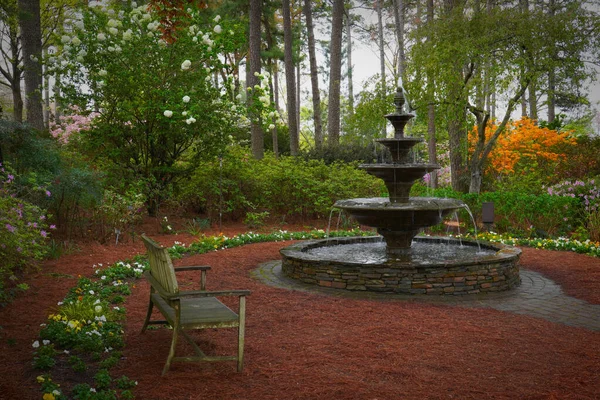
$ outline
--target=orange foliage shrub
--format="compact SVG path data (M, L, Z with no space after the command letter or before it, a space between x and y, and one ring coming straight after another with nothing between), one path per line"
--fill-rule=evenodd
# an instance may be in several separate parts
M576 139L570 136L570 132L561 132L537 126L534 120L524 117L521 119L507 124L506 131L499 137L495 146L488 158L488 172L495 172L501 174L510 174L515 172L516 165L521 161L531 161L539 165L562 160L566 157L562 150L566 146L576 146ZM490 122L486 128L486 140L488 140L498 126ZM469 135L471 144L473 147L477 139L476 128Z

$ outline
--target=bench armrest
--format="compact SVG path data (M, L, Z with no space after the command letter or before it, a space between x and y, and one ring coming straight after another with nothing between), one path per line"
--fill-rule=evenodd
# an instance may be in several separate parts
M184 266L182 267L176 267L174 268L175 272L188 271L199 270L203 271L207 271L211 269L211 267L209 266Z
M193 271L199 270L201 271L201 275L200 284L201 290L205 290L206 288L207 275L207 271L211 269L211 267L209 266L183 266L185 267L180 267L174 268L175 273L176 272Z

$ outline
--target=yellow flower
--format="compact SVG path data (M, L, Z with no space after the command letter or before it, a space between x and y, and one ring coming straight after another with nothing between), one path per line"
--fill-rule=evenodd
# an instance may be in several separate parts
M43 383L45 380L46 379L42 376L37 376L36 379L38 383Z
M45 393L43 396L43 400L55 400L55 398L54 394L50 393Z

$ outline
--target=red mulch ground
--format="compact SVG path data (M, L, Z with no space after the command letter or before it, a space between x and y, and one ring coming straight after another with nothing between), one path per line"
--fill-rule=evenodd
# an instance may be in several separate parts
M114 372L116 376L125 375L139 383L134 393L138 399L491 399L600 399L600 333L556 324L540 319L488 309L472 309L405 302L341 299L268 287L250 278L249 274L259 263L279 258L278 250L287 243L265 243L225 250L178 260L177 265L212 265L208 281L209 289L232 288L250 289L253 293L248 299L245 370L236 374L233 363L174 363L166 377L160 376L170 342L170 330L160 329L138 334L144 318L149 286L141 280L127 301L126 346L123 359ZM143 251L141 242L118 245L81 244L81 252L45 263L42 271L28 278L30 292L0 311L0 399L41 399L41 393L31 366L33 343L50 310L76 282L77 275L92 275L92 264L116 262ZM600 305L600 260L572 253L524 249L521 266L542 273L562 285L567 294ZM204 346L217 353L235 353L235 331L220 330L196 335ZM192 241L190 235L158 236L156 229L153 234L164 244ZM242 226L229 226L223 231L230 235L240 231ZM191 274L185 280L196 279Z

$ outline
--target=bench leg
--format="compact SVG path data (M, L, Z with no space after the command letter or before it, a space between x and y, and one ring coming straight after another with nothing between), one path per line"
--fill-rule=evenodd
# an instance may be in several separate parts
M178 301L174 306L175 310L175 320L173 326L172 325L173 331L172 342L167 360L163 369L162 376L169 370L171 362L174 357L176 348L179 331L181 329L180 325L181 317L181 306Z
M145 331L149 323L153 309L153 303L151 299L150 298L149 303L146 318L143 325L141 332L142 333Z
M245 334L245 296L240 296L239 315L238 338L238 350L237 371L242 373L243 367L244 348Z
M163 376L169 369L173 358L174 358L178 337L178 327L173 327L173 335L169 353L167 360L163 369L162 374Z

